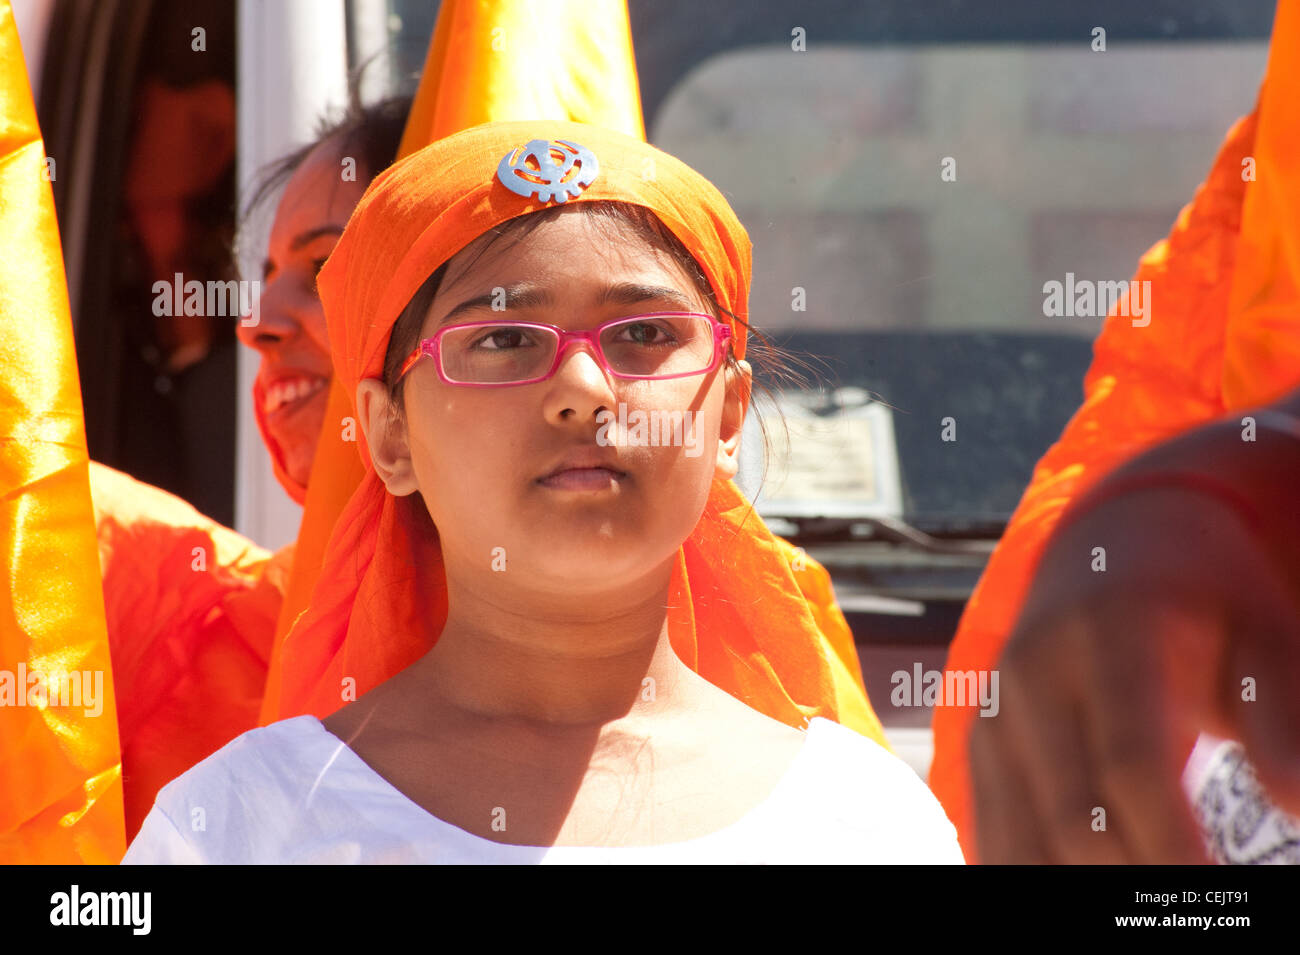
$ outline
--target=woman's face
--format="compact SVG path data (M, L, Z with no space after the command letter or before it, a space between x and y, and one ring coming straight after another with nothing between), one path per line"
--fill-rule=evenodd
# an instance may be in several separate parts
M332 368L325 317L315 285L316 278L369 182L365 170L357 169L356 181L343 181L342 155L337 143L326 141L310 153L286 184L272 227L263 271L259 324L238 329L240 340L261 352L262 360L258 375L267 430L281 452L289 477L306 487L327 405Z
M443 384L432 359L421 360L408 374L404 388L405 419L394 418L385 440L374 442L375 427L366 431L379 472L394 495L420 491L438 530L449 573L524 570L532 587L566 592L603 589L635 579L670 559L698 522L715 475L733 477L748 388L748 365L737 375L721 364L710 374L665 381L633 381L609 376L585 344L570 347L553 378L532 384L483 389ZM578 206L544 222L517 243L503 238L480 256L481 238L452 259L422 328L421 338L431 336L459 304L506 289L504 312L483 304L450 316L451 324L506 319L552 324L564 329L590 329L606 321L658 311L710 312L691 280L667 253L652 248L621 224L593 223ZM630 419L635 412L692 412L696 433L674 445L617 446L618 422L601 431L601 422L619 416L622 403ZM388 392L372 378L358 390L363 422L379 423Z

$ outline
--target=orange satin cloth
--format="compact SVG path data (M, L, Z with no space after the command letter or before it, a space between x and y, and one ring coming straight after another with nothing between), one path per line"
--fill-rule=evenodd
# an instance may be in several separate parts
M277 617L293 549L291 545L273 555L199 513L184 500L92 461L90 475L114 678L119 689L118 712L127 841L134 837L161 787L257 723Z
M0 0L0 263L0 550L5 568L0 581L0 680L8 680L12 698L0 697L0 863L116 863L125 850L117 714L87 472L88 458L65 279L51 187L45 176L45 153L28 85L24 59L8 0ZM42 705L25 678L19 683L20 666L51 681L73 671L88 673L91 689L101 679L99 700L71 699L79 705Z
M574 201L619 200L647 207L693 252L722 306L745 321L750 280L750 241L717 188L681 162L633 137L602 128L557 121L527 121L480 126L438 141L392 167L371 184L319 278L337 380L352 395L360 379L379 376L394 321L423 281L441 264L495 224L550 206L508 191L496 178L497 164L507 152L534 139L571 140L593 151L600 165L599 177ZM360 696L428 652L442 629L447 607L440 549L431 520L417 496L393 498L373 471L363 434L357 429L357 448L366 476L334 528L311 605L295 624L272 667L263 719L269 721L308 712L323 717L339 708L344 677L353 679ZM679 551L669 599L669 636L678 656L701 675L755 708L792 726L803 726L812 715L840 719L834 670L842 660L825 639L791 569L785 544L772 537L732 481L715 481L702 519ZM735 354L744 356L745 329L733 322ZM642 178L649 159L657 175Z
M1300 10L1294 2L1280 2L1277 7L1267 69L1260 93L1257 133L1253 153L1256 163L1256 179L1247 185L1225 335L1222 382L1224 407L1236 408L1272 402L1300 381L1300 109Z
M1143 255L1134 279L1151 282L1151 322L1135 328L1129 318L1112 313L1095 345L1093 362L1084 380L1085 400L1058 440L1037 464L1034 475L962 617L946 666L951 670L992 669L1009 636L1046 543L1064 509L1108 473L1152 445L1237 408L1244 408L1278 399L1300 383L1300 114L1300 8L1285 2L1277 10L1268 67L1256 111L1232 126L1209 174L1168 235ZM944 706L933 711L934 756L929 783L958 830L967 861L977 861L967 745L976 710ZM1248 158L1254 158L1256 180L1247 181Z
M570 120L615 129L645 140L632 40L625 0L554 0L541 9L535 0L447 0L441 6L427 56L423 76L437 81L420 83L398 156L403 157L447 135L491 121L542 118Z

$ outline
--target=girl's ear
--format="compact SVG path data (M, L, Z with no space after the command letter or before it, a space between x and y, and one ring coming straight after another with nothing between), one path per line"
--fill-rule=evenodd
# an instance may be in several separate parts
M419 490L408 445L405 419L392 409L387 388L381 380L367 377L359 382L356 396L359 419L376 472L392 495L400 497Z
M733 478L738 471L740 442L745 418L752 394L752 369L748 362L739 360L736 369L724 365L726 377L726 392L720 426L716 476L723 480Z

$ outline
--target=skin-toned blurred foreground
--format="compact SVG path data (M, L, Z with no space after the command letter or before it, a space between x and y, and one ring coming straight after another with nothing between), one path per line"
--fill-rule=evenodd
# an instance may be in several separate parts
M1205 863L1204 842L1179 781L1197 733L1240 740L1267 793L1285 813L1300 814L1300 511L1295 502L1300 446L1300 391L1269 408L1235 414L1147 452L1104 481L1065 515L1039 566L1030 595L1001 659L1002 709L997 719L976 720L970 743L980 860L995 863Z

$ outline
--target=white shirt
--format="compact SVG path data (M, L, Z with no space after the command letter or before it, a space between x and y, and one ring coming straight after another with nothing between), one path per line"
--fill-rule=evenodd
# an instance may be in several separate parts
M527 846L500 844L474 835L430 814L392 786L313 716L300 716L247 732L164 787L122 862L126 864L208 863L225 864L398 864L919 863L964 863L954 829L929 789L904 762L858 733L826 719L813 718L794 761L766 799L737 822L709 835L676 843L638 847Z

